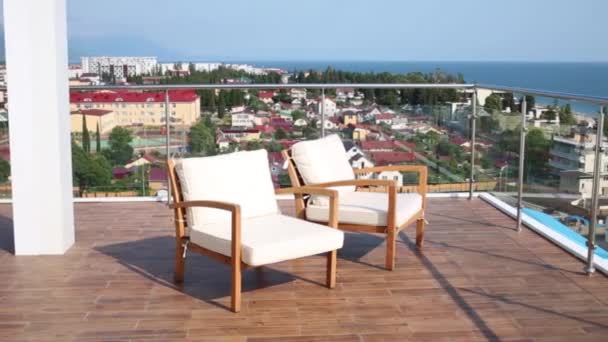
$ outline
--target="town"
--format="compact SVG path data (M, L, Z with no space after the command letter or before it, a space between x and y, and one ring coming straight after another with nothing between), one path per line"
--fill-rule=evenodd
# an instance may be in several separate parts
M269 163L275 187L290 186L281 151L299 141L337 133L342 140L353 168L389 165L422 163L429 166L429 192L468 192L471 167L470 118L473 94L469 91L410 89L398 90L341 88L329 89L323 94L317 89L284 88L261 90L236 89L226 90L172 90L168 91L170 137L169 148L173 156L207 155L264 148L269 151ZM86 197L166 195L167 179L163 164L166 145L166 100L164 91L137 91L117 90L81 91L72 89L70 95L75 195ZM414 73L405 75L355 74L332 69L287 71L274 68L260 68L249 65L213 63L159 63L155 57L83 57L80 64L70 66L70 85L74 87L92 85L147 85L211 83L226 84L271 83L282 84L367 82L464 83L463 75L450 75L438 70L431 74ZM574 112L569 103L538 104L533 97L527 97L527 142L526 191L539 193L553 191L572 195L565 198L583 200L591 195L591 169L594 161L595 121ZM474 191L514 192L518 170L519 136L521 100L512 94L480 89L477 95L478 107ZM363 176L396 180L403 191L411 191L416 176L395 172ZM2 132L3 181L9 180L7 124ZM4 93L2 97L5 119L9 101ZM608 192L608 181L602 180L601 193ZM10 182L3 186L4 191L10 191ZM570 207L565 212L577 211Z

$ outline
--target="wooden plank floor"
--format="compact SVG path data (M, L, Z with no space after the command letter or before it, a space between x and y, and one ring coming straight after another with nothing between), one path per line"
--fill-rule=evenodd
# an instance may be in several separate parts
M244 278L243 310L239 315L227 311L230 275L227 267L195 255L188 256L185 286L177 288L171 283L174 249L169 209L157 203L76 204L77 242L65 256L16 257L11 254L10 206L0 206L0 341L168 341L172 340L219 341L478 341L493 340L544 341L606 341L608 334L608 281L602 274L589 278L582 274L583 263L527 229L518 234L513 231L513 221L480 200L431 199L426 244L422 254L416 251L413 241L413 228L400 235L396 271L390 272L383 270L384 242L380 236L349 233L338 260L338 286L331 291L320 285L324 278L324 257L313 257L270 266L258 271L246 271Z

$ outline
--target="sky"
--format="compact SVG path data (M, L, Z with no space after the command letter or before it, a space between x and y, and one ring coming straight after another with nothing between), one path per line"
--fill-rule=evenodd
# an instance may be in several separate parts
M608 61L607 26L608 1L604 0L308 0L301 1L264 0L68 0L68 27L70 39L70 58L77 58L81 55L153 55L165 60L278 61L302 60L393 61Z

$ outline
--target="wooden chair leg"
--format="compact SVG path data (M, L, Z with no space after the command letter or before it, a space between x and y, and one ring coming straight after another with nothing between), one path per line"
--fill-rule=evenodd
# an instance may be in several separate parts
M238 259L233 259L232 265L232 269L231 300L231 310L236 313L240 311L241 307L241 277L242 279L241 271L241 267L240 258Z
M329 289L334 288L336 284L336 280L337 258L337 252L338 251L334 250L332 251L327 253L327 259L326 280L326 284Z
M417 219L416 230L416 244L418 248L422 248L423 246L424 239L425 225L425 220L423 219L419 219L418 221Z
M385 265L388 270L394 270L395 266L395 261L396 239L396 229L388 227L388 230L386 240L387 244L386 251L386 256Z
M182 283L184 279L185 263L185 258L183 257L184 251L184 247L181 241L177 241L176 244L175 258L174 281L176 283Z

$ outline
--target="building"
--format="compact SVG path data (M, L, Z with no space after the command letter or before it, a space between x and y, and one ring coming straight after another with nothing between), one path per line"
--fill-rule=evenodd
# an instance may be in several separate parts
M72 111L70 116L71 132L82 133L83 123L83 119L86 119L87 130L90 132L96 132L98 126L101 134L105 134L111 131L117 124L115 112L111 110L101 109L82 109L80 110Z
M324 112L326 117L332 117L336 115L337 109L336 103L330 99L326 97L324 103L320 98L317 104L317 113L321 114Z
M165 122L165 92L100 91L91 93L74 92L70 92L71 111L78 111L92 109L111 111L115 113L116 126L144 125L153 126L163 126ZM200 99L194 90L173 90L169 92L170 112L171 122L176 125L191 126L200 118Z
M560 177L560 191L574 193L579 193L584 197L590 197L592 192L592 175L594 167L595 157L595 146L597 138L594 132L585 128L574 128L569 136L555 136L553 139L553 145L549 153L550 157L549 165L553 173ZM600 171L604 172L608 171L608 152L606 148L608 144L604 142L604 152L602 152L602 157ZM608 181L602 177L600 183L600 193L604 195L608 193Z
M100 56L98 57L82 57L81 60L82 73L95 73L99 75L108 75L117 78L125 78L128 76L133 76L147 74L151 74L157 68L158 62L157 57L116 57Z
M357 125L358 123L358 116L355 112L351 111L346 111L342 113L344 126L345 124L346 126L350 125Z
M307 90L304 88L292 88L290 91L290 96L295 99L306 99L307 95Z
M256 118L255 115L249 113L245 113L241 112L242 113L235 113L231 115L231 126L236 129L239 128L252 128L255 126L255 122Z
M261 133L258 129L221 129L221 135L226 138L238 143L250 141L255 140L259 140Z
M376 125L377 124L383 124L392 125L393 119L395 117L393 114L387 113L382 113L380 114L376 114L374 117Z

